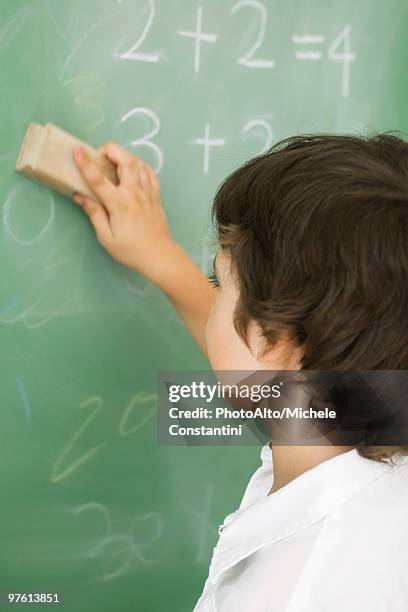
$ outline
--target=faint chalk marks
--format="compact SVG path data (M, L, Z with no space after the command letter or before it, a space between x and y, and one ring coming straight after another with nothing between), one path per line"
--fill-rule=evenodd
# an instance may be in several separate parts
M81 107L88 110L90 115L95 117L95 121L86 128L89 131L95 130L98 127L103 124L105 116L105 111L103 107L92 99L94 95L102 92L106 87L107 83L106 79L97 75L79 75L63 83L63 87L73 84L90 84L90 86L80 90L80 92L75 97L75 105L80 111Z
M272 146L274 138L274 134L271 125L267 119L260 118L258 119L254 119L247 122L242 130L243 138L251 131L255 131L255 135L259 130L260 127L264 132L264 142L261 149L258 154L262 154L266 151Z
M0 312L0 323L7 324L14 323L25 318L26 314L30 312L41 302L42 296L25 310L16 315L13 315L9 318L3 315L11 309L11 307L4 310Z
M65 34L56 20L56 19L51 9L49 4L49 0L44 0L44 3L46 7L46 9L54 25L56 30L61 38L66 42L68 42L68 40Z
M21 246L26 246L31 245L37 242L41 239L53 222L55 214L55 207L53 198L50 192L48 192L48 198L50 207L48 218L41 231L34 238L27 240L22 239L17 236L10 223L10 212L14 202L15 202L17 194L27 188L27 185L19 184L11 190L6 199L3 210L3 220L4 226L9 235Z
M44 297L45 293L42 293L39 298L30 305L24 308L18 313L12 312L18 301L14 299L11 303L0 309L0 324L12 324L21 321L27 329L34 329L42 327L55 317L64 316L67 314L78 314L77 309L71 312L68 307L72 301L72 297L71 297L57 308L51 311L41 312L37 309Z
M13 40L20 32L31 15L31 9L26 6L21 10L14 14L8 23L4 26L0 32L0 54L10 45Z
M20 392L21 400L23 406L24 412L28 422L31 423L32 413L31 405L26 390L25 386L22 380L18 377L16 377L16 380L19 391Z
M122 277L122 280L126 288L133 294L140 298L144 299L151 291L153 287L153 284L149 282L142 288L138 288L136 287L124 277Z
M107 15L95 23L80 39L71 51L67 57L58 78L58 82L61 82L65 74L67 68L69 64L73 57L80 47L84 44L91 34L104 24L108 22L120 13L117 9L116 11Z
M212 537L217 534L217 529L211 522L209 518L214 496L214 485L208 483L206 490L204 503L200 505L201 510L199 511L183 501L180 501L180 506L184 508L192 517L198 521L196 528L197 533L199 536L198 549L195 558L195 562L198 563L206 560L206 554L209 544L208 539L210 533Z
M156 414L157 408L157 394L153 393L147 393L143 391L139 391L132 397L126 406L121 418L118 431L121 436L127 436L133 434L142 428ZM138 417L132 427L129 427L128 422L131 416L134 411L136 411Z
M142 551L146 548L150 547L160 539L163 533L164 527L162 516L157 512L149 512L135 517L133 521L132 530L134 554L138 561L146 565L154 565L158 563L158 560L147 558Z
M82 226L81 222L79 222L73 226L48 254L43 263L44 271L49 272L53 271L72 259L72 253L75 248L75 243L68 242L80 231ZM69 246L69 254L65 255L63 247L67 246L67 241Z
M94 547L90 548L87 554L91 558L96 557L100 552L103 547L111 536L112 530L112 522L110 514L105 506L97 502L89 502L73 509L73 512L77 515L81 514L81 513L94 510L98 513L100 513L106 526L106 532L98 543Z
M103 402L102 398L98 396L93 396L87 398L78 405L82 408L94 405L93 409L87 417L83 421L80 426L68 440L65 446L52 467L51 474L51 482L57 483L63 480L69 476L83 465L90 461L99 451L103 447L108 443L104 441L95 446L89 448L79 456L69 463L65 460L70 457L78 442L82 438L85 431L87 430L102 408Z
M42 327L54 318L59 317L65 316L66 313L69 312L68 307L72 302L72 298L71 297L53 311L47 314L41 313L31 313L28 317L26 312L22 318L24 324L27 329L34 329Z
M155 511L133 516L133 520L124 523L125 533L114 532L115 524L119 521L114 521L108 508L99 502L89 502L77 507L71 511L78 516L85 512L91 512L94 516L94 521L98 521L98 514L102 521L100 535L93 546L86 551L81 556L90 558L103 557L104 561L104 572L97 577L99 581L110 581L128 573L135 561L146 566L155 566L160 560L146 557L144 551L153 545L161 538L164 528L164 523L162 515Z
M153 283L147 282L145 286L140 288L134 286L129 280L124 277L121 277L123 284L130 293L138 297L140 301L135 301L132 309L128 313L127 320L135 316L136 308L139 321L142 317L150 326L153 322L156 329L157 320L150 312L143 303L150 295L154 296L154 292L158 290ZM167 325L169 322L180 321L173 309L166 309L166 314L160 316L160 321L162 325ZM172 341L165 335L161 337L161 342L164 342L172 351Z

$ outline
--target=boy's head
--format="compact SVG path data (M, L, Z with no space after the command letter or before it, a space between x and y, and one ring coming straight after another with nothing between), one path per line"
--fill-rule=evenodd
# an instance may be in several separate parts
M220 286L207 331L210 358L215 369L297 368L310 369L408 369L408 143L390 132L367 137L353 135L315 134L289 137L277 143L267 152L247 162L227 178L217 192L212 211L221 248L217 256Z

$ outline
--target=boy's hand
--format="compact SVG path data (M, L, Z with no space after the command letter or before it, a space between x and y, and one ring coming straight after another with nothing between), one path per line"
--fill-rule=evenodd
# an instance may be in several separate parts
M100 200L101 204L80 194L74 194L73 200L80 205L89 218L95 230L98 241L113 257L121 263L134 269L150 278L156 263L168 256L174 244L168 228L164 211L161 203L159 181L154 171L138 157L132 154L117 143L107 143L98 150L117 166L119 184L115 185L105 177L81 147L74 150L74 159L85 181Z
M209 314L215 299L215 291L204 274L175 241L171 237L160 198L159 182L155 173L140 159L116 143L108 143L98 149L117 166L119 185L114 185L88 157L86 153L80 149L74 151L74 159L85 181L102 204L79 194L74 194L73 198L84 210L95 229L97 238L103 247L118 261L136 270L150 280L165 293L185 323L191 334L206 356L206 326Z

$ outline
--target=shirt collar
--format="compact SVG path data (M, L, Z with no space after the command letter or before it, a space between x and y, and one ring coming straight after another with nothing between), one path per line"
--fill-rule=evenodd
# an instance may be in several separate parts
M211 582L216 582L224 571L246 557L267 545L284 538L322 519L376 479L380 477L391 468L390 464L377 462L360 456L356 449L352 449L325 461L305 472L271 495L266 495L256 503L232 515L233 519L226 523L213 554L209 575ZM267 470L272 468L266 453L272 454L268 446L262 448L261 457Z

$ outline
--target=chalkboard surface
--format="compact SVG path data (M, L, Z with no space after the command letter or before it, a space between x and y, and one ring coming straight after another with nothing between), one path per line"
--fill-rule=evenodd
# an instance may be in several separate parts
M0 591L64 593L64 610L98 612L117 610L189 612L201 591L218 528L226 513L235 510L247 480L259 460L259 448L172 448L157 445L155 414L156 373L159 369L204 368L208 366L162 294L135 273L115 263L98 245L86 217L72 202L17 175L12 168L28 122L52 122L95 146L112 139L122 143L160 171L163 199L174 236L206 272L215 249L208 227L208 211L217 185L228 172L288 134L318 131L359 131L408 129L407 96L408 7L403 0L329 2L321 0L210 0L200 3L185 0L3 0L0 4L1 143L0 160L0 352L1 376L0 459L1 478Z

